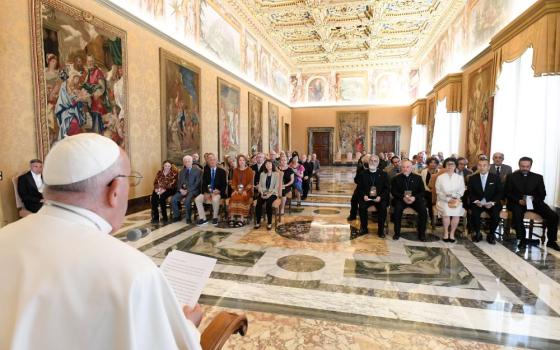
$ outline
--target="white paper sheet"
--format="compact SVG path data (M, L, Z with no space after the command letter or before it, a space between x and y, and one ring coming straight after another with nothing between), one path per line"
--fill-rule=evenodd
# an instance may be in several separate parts
M532 198L534 197L527 195L526 198L526 204L527 210L534 210Z
M192 308L196 305L203 289L206 284L213 269L216 263L217 259L206 257L177 250L172 250L167 256L161 265L161 269L171 286L176 296L179 303L187 305Z

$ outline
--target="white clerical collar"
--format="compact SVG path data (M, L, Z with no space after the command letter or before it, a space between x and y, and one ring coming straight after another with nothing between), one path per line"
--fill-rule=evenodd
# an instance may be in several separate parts
M113 228L107 221L94 212L87 209L56 201L48 200L39 212L42 214L59 217L71 221L97 228L100 231L105 234L109 234Z

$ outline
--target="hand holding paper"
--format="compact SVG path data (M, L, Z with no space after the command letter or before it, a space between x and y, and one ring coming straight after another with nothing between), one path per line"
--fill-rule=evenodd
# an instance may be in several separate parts
M189 306L189 308L194 309L200 296L201 292L209 277L216 263L216 259L175 250L168 254L161 266L162 271L166 277L176 296L179 303Z

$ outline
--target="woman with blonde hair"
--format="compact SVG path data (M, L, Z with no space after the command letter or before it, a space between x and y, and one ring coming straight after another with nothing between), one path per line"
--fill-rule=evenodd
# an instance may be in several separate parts
M253 190L254 172L248 165L248 158L244 155L241 154L237 156L237 167L233 169L233 174L231 180L231 194L229 202L229 223L230 227L242 227L245 223L249 215L250 207L253 200Z

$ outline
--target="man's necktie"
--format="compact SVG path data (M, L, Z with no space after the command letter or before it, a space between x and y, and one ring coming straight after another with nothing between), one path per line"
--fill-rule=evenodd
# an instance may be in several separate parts
M431 174L430 171L427 171L426 180L426 185L430 185L429 184L431 178Z
M212 169L211 172L211 189L214 190L214 186L215 174L215 169Z
M496 168L496 173L499 177L500 175L500 168L502 167L498 166Z

